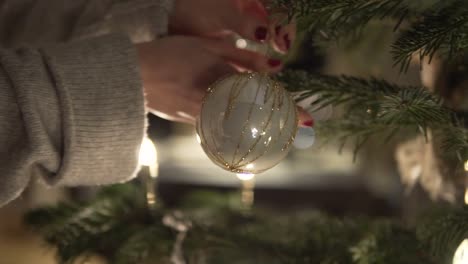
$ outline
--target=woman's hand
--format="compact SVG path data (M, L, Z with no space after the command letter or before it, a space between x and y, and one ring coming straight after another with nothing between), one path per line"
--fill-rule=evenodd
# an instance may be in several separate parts
M157 115L163 118L175 121L190 123L194 122L201 109L202 101L208 87L217 80L227 74L242 70L247 70L261 72L278 72L282 66L280 60L270 59L255 52L237 49L233 45L222 40L180 36L160 38L154 42L139 44L137 46L142 78L148 107Z
M262 42L270 40L275 48L279 51L285 53L289 50L295 39L296 31L294 24L284 25L284 16L282 16L280 11L272 10L273 15L269 15L263 3L269 1L251 0L175 0L175 6L169 22L170 34L180 34L214 38L221 37L228 35L237 34L244 38Z

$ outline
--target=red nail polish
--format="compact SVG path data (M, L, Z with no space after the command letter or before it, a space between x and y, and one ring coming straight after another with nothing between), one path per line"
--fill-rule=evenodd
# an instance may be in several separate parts
M268 31L266 27L258 27L255 32L255 36L257 40L262 41L266 40L267 35L267 31Z
M314 126L314 121L312 120L307 120L309 121L304 121L302 124L303 126L312 127Z
M281 65L283 63L280 60L276 59L270 59L269 58L268 63L271 67L275 68Z
M281 26L277 26L276 25L275 30L276 35L279 35L281 28Z
M291 42L289 38L289 35L288 34L284 36L284 40L286 45L287 50L289 50L291 45Z

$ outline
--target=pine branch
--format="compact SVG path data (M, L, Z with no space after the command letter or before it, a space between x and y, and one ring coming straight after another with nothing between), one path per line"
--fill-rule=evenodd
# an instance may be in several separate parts
M319 31L326 39L336 39L340 37L358 32L373 19L382 20L388 18L395 20L395 29L397 29L404 20L417 14L426 8L423 4L415 7L414 0L316 0L312 1L308 0L276 0L272 2L274 8L288 11L288 15L289 19L295 18L298 22L299 31L312 32Z
M146 213L144 209L143 197L136 192L130 185L121 185L106 189L97 196L95 200L90 203L81 205L72 203L68 204L63 204L55 208L48 208L36 210L27 214L25 218L26 222L34 228L42 233L48 243L57 246L60 263L72 263L78 257L89 252L98 252L107 245L111 246L117 243L131 231L126 223L130 218L137 217L141 217L141 212Z
M468 3L463 0L459 0L446 7L442 8L438 7L430 10L423 16L422 20L413 24L408 30L404 31L397 41L392 45L393 49L392 53L395 60L395 64L401 65L401 71L406 72L415 54L419 55L421 62L424 57L428 57L430 61L438 51L445 55L450 59L463 53L468 46Z
M451 112L443 106L441 99L431 94L423 87L401 86L395 85L383 80L373 79L375 78L367 79L345 76L336 77L310 73L303 71L287 71L279 76L280 81L284 83L287 89L292 92L300 92L299 100L309 97L313 95L318 95L319 99L312 103L313 107L325 107L329 105L345 105L347 109L347 118L354 116L367 119L374 118L379 124L398 125L413 125L425 129L430 126L438 126L451 122ZM370 114L366 117L361 114L365 112Z
M341 105L345 107L345 115L342 120L335 120L319 123L317 128L321 138L328 140L335 138L343 146L352 139L355 155L372 136L382 136L384 142L388 141L401 131L427 134L428 128L443 139L444 150L448 153L455 153L462 160L466 160L468 156L468 132L459 122L455 121L453 113L443 105L442 100L428 92L424 87L400 86L385 81L372 78L366 79L344 76L335 77L300 71L286 71L278 77L284 83L286 88L291 91L299 94L298 101L316 94L320 98L311 104L311 108L318 109L331 105L336 106Z
M203 263L247 263L299 264L314 263L340 263L344 264L385 263L438 263L453 253L462 239L468 235L468 207L457 209L448 209L444 213L429 217L415 228L405 226L397 221L376 219L337 219L318 213L289 216L267 212L253 211L250 217L237 213L230 214L231 220L226 221L226 217L217 218L217 222L210 213L203 218L199 215L196 221L187 213L193 224L183 245L186 258L193 260L200 257ZM145 214L141 214L142 207L129 206L128 214L134 216L130 218L125 215L109 214L98 222L91 223L88 217L73 218L76 226L84 226L93 225L91 229L69 229L73 234L63 233L60 227L54 235L46 232L46 237L53 235L54 239L47 240L58 247L62 263L69 263L81 255L88 253L105 253L111 263L151 263L155 260L164 261L172 254L174 235L158 218L148 220ZM98 215L103 212L101 207L93 207L83 205L78 207L77 215ZM55 223L68 213L69 207L63 204L53 209L56 214L48 219ZM109 201L108 208L118 208L120 203L128 199L107 193L109 199L99 198ZM139 204L138 188L128 185L136 190L134 200L127 204ZM116 226L101 232L94 228ZM65 252L67 258L63 259Z
M462 241L468 237L468 205L461 208L453 210L438 210L427 215L425 221L422 221L415 231L418 236L420 241L423 241L426 249L438 263L450 263L457 248Z
M161 260L169 258L169 253L172 249L175 241L175 236L171 230L161 225L155 225L146 227L142 227L137 230L130 236L126 240L121 247L117 250L112 262L116 264L123 264L146 263L147 260L152 259L157 259L161 262Z
M349 249L353 256L353 261L357 264L382 263L417 264L417 263L426 264L432 263L430 256L426 256L423 248L417 238L415 234L408 229L394 224L390 222L385 221L374 223L370 229L371 231L355 246Z

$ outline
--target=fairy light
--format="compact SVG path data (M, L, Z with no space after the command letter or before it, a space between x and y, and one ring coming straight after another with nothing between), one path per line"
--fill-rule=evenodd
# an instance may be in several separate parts
M468 205L468 173L465 176L465 193L464 200L466 205ZM468 160L464 163L464 166L465 172L468 172Z
M244 208L247 211L251 209L254 203L254 198L255 178L255 174L236 174L237 178L242 182L241 193L241 201Z
M468 239L467 237L460 245L456 251L453 260L452 264L468 264ZM466 179L466 184L465 197L465 204L468 205L468 175L465 175ZM464 168L467 173L468 171L468 159L464 164Z
M468 239L465 239L458 248L455 253L452 264L468 264Z
M157 152L156 148L154 144L150 139L146 138L145 138L142 143L139 154L139 163L141 166L145 166L150 168L150 176L154 178L158 177L158 159Z
M144 139L140 148L139 157L139 163L141 167L140 174L144 183L146 190L146 196L149 209L150 208L154 208L156 204L157 199L156 188L156 179L158 176L159 170L158 157L156 148L153 142L148 138L144 138Z
M240 49L244 49L247 48L248 43L247 42L245 39L241 38L237 40L236 41L236 47Z
M238 174L236 175L239 180L244 181L248 181L252 180L255 176L254 174Z

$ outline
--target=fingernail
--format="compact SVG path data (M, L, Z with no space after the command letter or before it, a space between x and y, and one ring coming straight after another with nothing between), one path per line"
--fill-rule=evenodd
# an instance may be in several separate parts
M282 64L281 60L275 59L270 59L269 58L268 63L271 67L275 68L281 65Z
M309 127L313 127L314 125L314 121L312 120L307 120L309 121L305 121L301 124L304 126Z
M267 31L268 31L266 27L260 26L262 27L258 27L255 32L255 36L257 40L262 41L266 40L267 35Z
M279 35L281 28L281 26L277 26L276 25L275 30L276 35Z
M286 46L287 50L289 50L291 45L291 40L290 42L289 36L287 33L284 37L284 39Z

